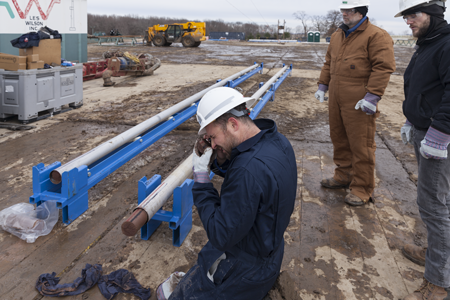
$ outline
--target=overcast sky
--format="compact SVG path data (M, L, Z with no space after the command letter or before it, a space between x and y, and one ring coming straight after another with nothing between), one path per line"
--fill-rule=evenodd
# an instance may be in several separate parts
M266 24L276 25L278 21L282 22L286 21L286 27L294 29L301 23L292 16L295 11L304 11L309 15L324 15L330 10L338 10L341 1L337 0L243 0L224 0L220 1L202 0L190 1L182 0L160 1L136 0L129 1L107 0L87 1L88 13L92 14L153 16L181 18L204 21L221 19L227 22L254 22L260 25ZM398 0L371 0L368 16L375 19L377 25L394 34L404 34L409 29L402 19L393 17L399 11ZM448 12L445 17L448 21Z

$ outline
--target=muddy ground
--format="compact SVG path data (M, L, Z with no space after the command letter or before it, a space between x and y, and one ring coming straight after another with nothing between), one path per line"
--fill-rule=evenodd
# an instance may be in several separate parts
M34 123L35 129L23 132L0 129L0 209L28 200L32 193L32 167L40 163L48 165L56 161L66 163L102 143L213 84L257 62L265 62L264 74L257 74L240 85L246 95L250 97L258 88L258 83L268 81L284 64L293 64L292 76L285 80L276 93L275 101L268 103L259 116L274 119L280 132L289 138L296 153L299 179L295 211L285 235L286 249L282 268L283 272L267 299L401 299L421 284L423 269L402 257L401 248L406 242L426 246L426 233L415 203L417 170L412 147L403 145L399 134L404 118L401 110L403 81L402 75L413 52L411 47L395 47L397 67L379 107L382 114L377 122L377 154L375 203L356 208L344 205L345 190L327 190L320 187L319 181L333 173L332 148L329 136L327 105L314 100L319 75L328 44L260 44L229 42L204 42L197 48L183 48L180 44L162 48L145 46L127 47L88 45L89 60L100 60L104 51L129 51L135 53L149 53L162 60L162 65L153 76L113 78L117 85L107 88L103 87L101 78L83 84L84 104L80 109L68 111ZM60 220L48 236L38 238L35 243L29 244L6 232L0 230L0 299L41 299L33 286L40 274L55 272L61 277L61 283L71 282L77 278L86 264L102 264L105 275L121 268L131 270L140 282L153 291L173 271L186 271L195 263L197 254L208 239L194 207L192 230L181 247L172 247L172 232L164 222L148 241L141 240L139 234L128 238L121 233L120 226L137 204L137 182L144 176L151 177L155 174L166 176L190 154L199 125L192 118L158 141L89 190L89 210L67 227ZM95 287L81 295L66 299L102 299L99 289ZM138 299L130 295L121 294L116 299ZM221 179L213 178L214 184L220 190Z

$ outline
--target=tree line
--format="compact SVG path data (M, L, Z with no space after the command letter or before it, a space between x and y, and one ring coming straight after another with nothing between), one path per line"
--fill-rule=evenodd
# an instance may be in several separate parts
M326 15L309 15L304 11L298 11L293 14L294 18L300 21L302 25L297 26L296 29L297 32L302 32L306 38L307 31L319 31L322 35L327 36L331 36L338 28L343 22L342 13L338 10L329 10ZM370 22L377 26L375 18L370 18Z
M211 32L244 32L247 38L272 37L276 34L277 29L277 25L259 25L255 23L231 22L227 22L223 20L190 20L183 18L153 17L154 16L144 17L136 15L116 16L118 15L102 15L88 14L88 33L92 35L96 33L103 33L108 36L112 29L123 35L142 35L150 27L157 24L185 23L190 21L197 22L206 22L206 36Z
M146 30L150 27L157 24L185 23L190 21L206 23L206 36L211 32L244 32L247 39L258 38L300 38L300 36L306 36L309 30L319 31L327 36L334 32L342 21L342 16L339 11L329 11L325 16L309 16L303 11L298 11L292 15L303 24L294 28L288 27L284 28L283 36L277 34L278 24L272 25L267 24L263 25L259 25L255 23L233 22L227 22L223 20L190 20L183 18L156 17L152 16L146 17L135 15L117 16L119 15L102 15L88 14L88 34L103 33L108 36L112 30L117 31L123 35L143 35Z

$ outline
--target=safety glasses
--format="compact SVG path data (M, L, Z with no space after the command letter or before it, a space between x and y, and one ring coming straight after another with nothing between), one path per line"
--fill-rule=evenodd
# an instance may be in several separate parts
M341 13L344 14L344 13L348 15L352 15L356 13L356 9L352 8L354 9L340 9Z
M413 14L404 15L403 18L406 24L408 21L412 21L413 22L422 16L422 12L417 12Z

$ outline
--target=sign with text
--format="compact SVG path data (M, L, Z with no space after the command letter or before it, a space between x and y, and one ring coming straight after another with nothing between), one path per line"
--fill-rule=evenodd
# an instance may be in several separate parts
M32 31L37 31L42 27L46 26L63 34L70 33L87 33L87 0L0 0L0 34L23 34Z

